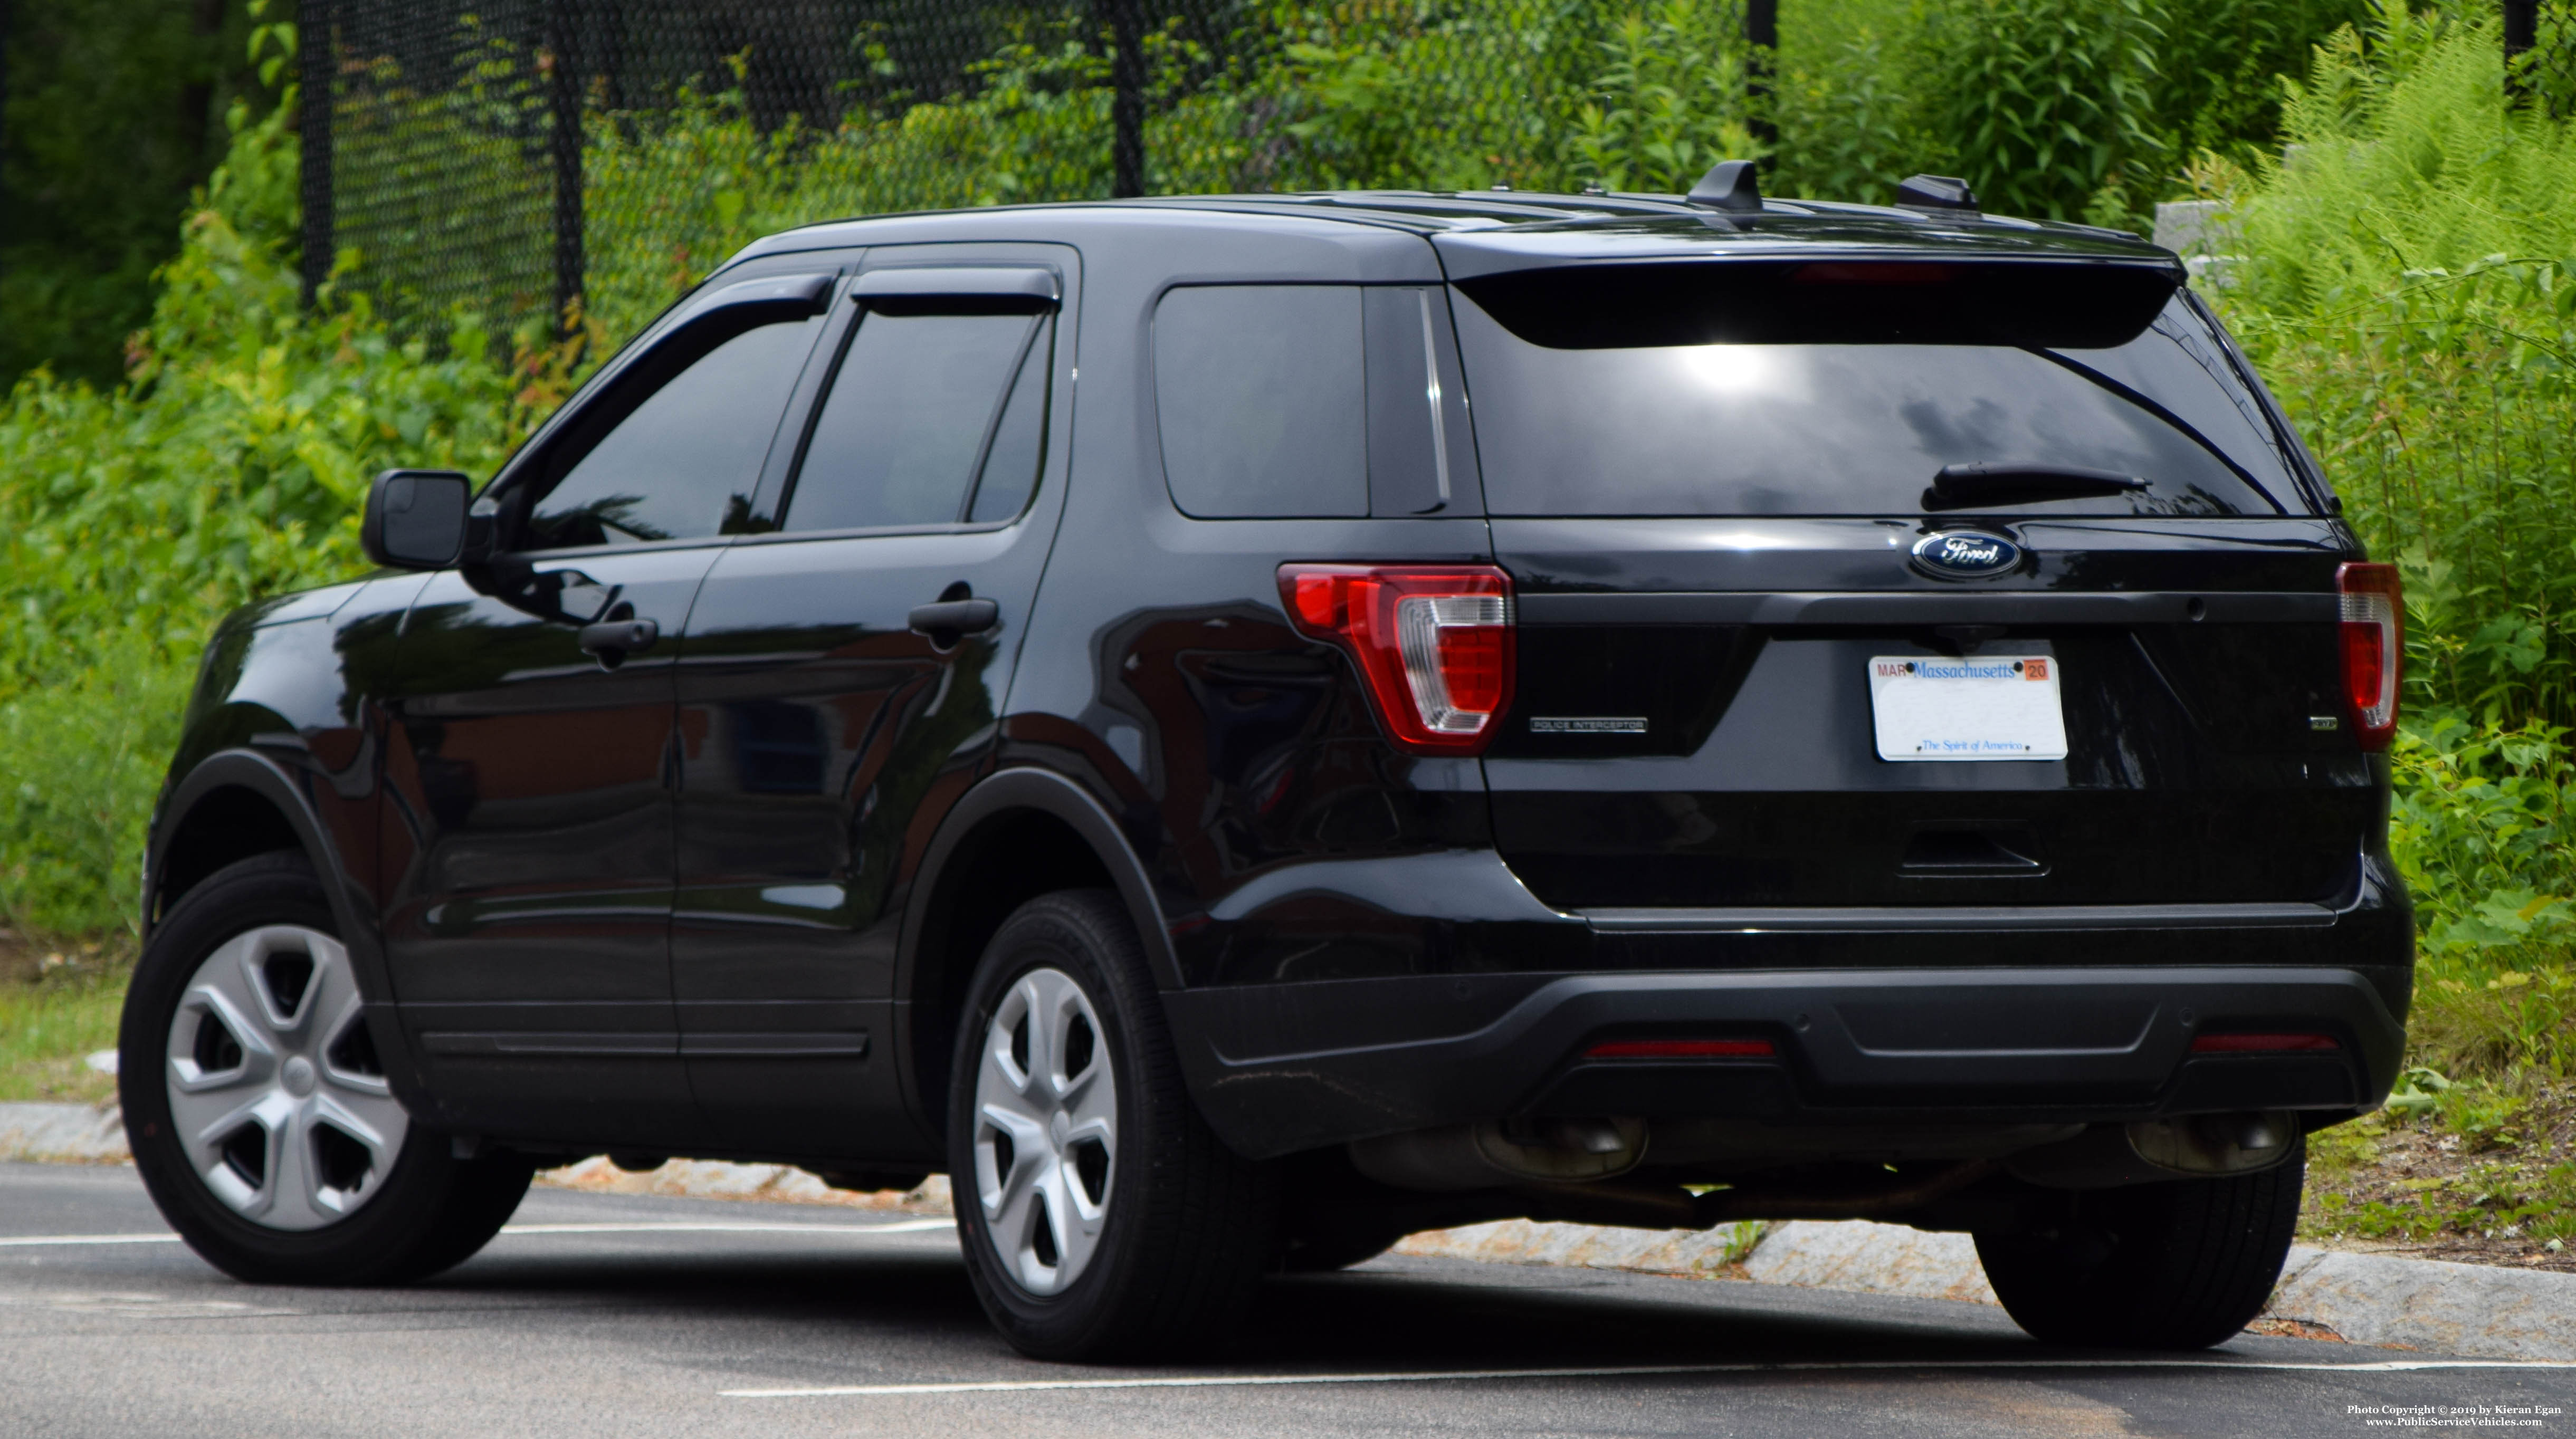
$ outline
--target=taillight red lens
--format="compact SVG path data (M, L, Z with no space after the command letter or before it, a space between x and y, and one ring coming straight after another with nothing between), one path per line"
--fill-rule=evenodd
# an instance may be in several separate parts
M2347 563L2340 566L2337 579L2340 602L2340 645L2348 711L2363 749L2383 749L2391 739L2397 722L2403 650L2403 596L2399 573L2393 564Z
M1301 632L1342 647L1357 663L1388 736L1400 747L1419 753L1474 754L1486 747L1511 699L1514 675L1511 584L1505 572L1490 566L1380 566L1289 564L1279 570L1280 591L1292 621Z

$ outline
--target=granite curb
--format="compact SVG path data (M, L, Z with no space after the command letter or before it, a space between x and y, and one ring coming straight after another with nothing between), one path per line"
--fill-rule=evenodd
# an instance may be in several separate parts
M94 1107L80 1104L0 1102L0 1160L29 1160L66 1163L121 1164L131 1163L118 1106L112 1102Z
M1995 1304L1970 1238L1859 1221L1732 1224L1708 1232L1628 1230L1514 1220L1414 1235L1396 1246L1396 1253L1497 1263L1584 1268ZM2576 1275L2330 1251L2295 1247L2264 1318L2292 1332L2362 1344L2486 1358L2576 1361ZM632 1174L596 1157L539 1175L540 1184L577 1190L796 1203L933 1215L951 1213L947 1181L938 1175L913 1190L862 1194L833 1189L810 1173L787 1166L675 1160L654 1170ZM130 1163L115 1105L0 1103L0 1160Z

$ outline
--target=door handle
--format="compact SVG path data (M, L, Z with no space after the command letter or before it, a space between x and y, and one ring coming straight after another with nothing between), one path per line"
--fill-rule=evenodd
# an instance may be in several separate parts
M659 635L658 623L650 619L624 619L587 624L581 627L578 638L579 649L594 656L604 668L614 669L622 663L628 654L649 649L657 643Z
M911 630L929 637L938 648L952 647L963 636L981 633L992 628L999 620L999 605L991 599L967 598L935 602L914 607L907 616Z

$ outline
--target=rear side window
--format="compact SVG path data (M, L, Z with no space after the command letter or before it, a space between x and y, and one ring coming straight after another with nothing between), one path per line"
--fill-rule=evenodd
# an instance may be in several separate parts
M792 531L919 526L1012 518L1027 504L1042 460L1052 314L901 314L869 313L855 330L816 421L789 502L783 528Z
M799 371L812 348L822 321L762 325L727 340L664 382L593 445L533 507L524 545L540 549L710 537L746 510Z
M1951 508L1930 492L1948 466L2059 467L2142 480L2132 491L1976 506L2052 515L2264 516L2303 505L2277 436L2200 316L2151 273L2081 275L2068 267L1742 264L1715 266L1626 267L1608 284L1589 266L1465 281L1457 315L1491 513L1556 516L1887 515Z
M1201 518L1366 516L1370 511L1361 290L1355 286L1193 286L1168 291L1156 309L1153 337L1156 398L1165 469L1171 495L1182 512Z

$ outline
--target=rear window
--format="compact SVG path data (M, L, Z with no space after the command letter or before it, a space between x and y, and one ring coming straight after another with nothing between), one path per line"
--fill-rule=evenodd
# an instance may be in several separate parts
M2136 268L1882 263L1568 267L1466 280L1457 315L1491 514L1543 516L1887 515L1963 509L2057 515L2260 516L2305 508L2275 430L2227 362L2217 338L2161 274ZM2067 494L1962 501L1935 492L1942 471L1981 468L2125 477L2117 491L2075 483Z

